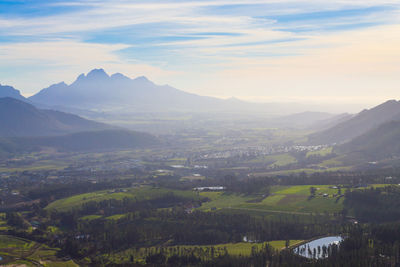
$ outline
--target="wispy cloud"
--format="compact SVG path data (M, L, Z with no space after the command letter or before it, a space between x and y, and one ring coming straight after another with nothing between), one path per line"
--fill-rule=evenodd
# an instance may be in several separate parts
M293 90L294 85L284 80L279 82L276 77L298 77L297 86L309 95L315 95L320 78L311 77L312 70L330 81L333 72L341 73L350 66L360 68L358 76L359 82L354 84L354 92L363 87L362 74L369 75L377 64L388 73L398 66L390 58L397 58L397 50L393 49L398 43L392 37L385 45L386 51L366 48L376 45L373 39L376 35L398 34L396 26L400 24L400 4L398 0L307 0L243 0L161 1L94 0L57 1L0 2L0 61L1 79L19 86L29 94L63 76L70 80L78 73L93 67L107 67L113 70L148 75L201 94L228 95L241 96L238 86L250 85L251 89L246 90L247 94L258 95L267 94L279 96L266 91L264 84L271 84L283 94L300 94L300 90ZM363 58L354 59L358 50L370 52L362 64L354 64ZM33 84L26 75L26 70L34 66L37 83ZM337 79L331 86L339 87L349 80ZM204 84L204 77L212 77L215 86ZM230 75L242 78L232 85ZM348 56L337 60L341 53ZM178 72L185 75L167 76ZM301 72L305 78L296 75ZM376 73L384 73L376 68ZM273 77L264 74L274 73ZM311 72L303 73L307 68Z

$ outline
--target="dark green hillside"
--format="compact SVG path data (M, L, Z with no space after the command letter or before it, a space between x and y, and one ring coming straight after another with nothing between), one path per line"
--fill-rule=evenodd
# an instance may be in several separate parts
M0 136L8 137L23 136L44 136L59 135L83 131L103 130L112 128L112 126L84 119L76 115L50 110L41 110L28 103L9 97L0 98Z
M400 122L396 121L392 121L379 126L370 131L365 134L358 137L349 142L338 147L336 151L347 153L356 153L368 160L378 160L392 157L396 157L400 156Z

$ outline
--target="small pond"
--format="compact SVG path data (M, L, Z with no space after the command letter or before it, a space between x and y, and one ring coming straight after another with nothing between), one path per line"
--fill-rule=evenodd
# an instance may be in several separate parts
M325 237L314 240L294 248L294 253L309 258L324 258L328 256L327 250L329 246L335 244L340 246L340 242L344 239L340 236L328 236L330 237ZM314 251L315 248L315 253Z

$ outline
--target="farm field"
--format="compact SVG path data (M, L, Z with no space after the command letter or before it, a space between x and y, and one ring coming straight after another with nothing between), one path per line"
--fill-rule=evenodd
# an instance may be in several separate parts
M284 153L280 154L272 155L265 156L248 161L248 163L263 163L268 164L269 167L279 167L288 165L297 162L296 158L292 156L288 153Z
M277 175L285 175L303 173L309 174L322 172L321 171L321 169L307 168L301 168L297 169L283 170L278 171L262 172L257 172L251 173L252 176L257 177L261 177ZM324 167L323 171L326 172L346 171L350 171L353 167L354 166L342 166L330 167L326 167L321 164L321 167ZM324 165L334 164L338 164L341 162L337 161L333 161L327 160L327 164L323 162Z
M318 212L320 213L325 212L332 213L341 211L343 207L343 197L338 199L338 189L333 189L331 185L313 185L316 189L316 196L309 200L310 192L310 185L301 186L273 186L269 196L257 202L258 196L229 194L222 192L203 192L199 194L208 197L211 201L203 204L199 209L201 210L222 209L226 208L231 209L235 209L269 211L295 212L314 213ZM324 194L328 194L328 196L324 196Z
M211 201L203 203L199 210L205 211L218 210L223 209L227 211L232 210L245 211L259 213L273 213L277 212L281 213L292 214L305 215L313 213L327 213L331 214L340 212L343 208L344 197L339 197L339 191L331 185L298 185L294 186L272 186L269 196L259 201L260 197L253 195L243 195L221 192L201 192L200 195L209 198ZM309 199L310 193L310 187L316 188L315 197ZM367 187L384 187L384 184L374 184ZM340 193L344 194L345 189L342 189ZM359 189L366 188L361 186Z
M311 151L307 152L306 157L315 156L313 155L321 156L325 156L331 154L333 150L333 147L325 147L327 148L323 148L319 150L313 151Z
M199 194L190 190L174 190L170 189L145 187L114 190L107 190L99 191L77 195L55 201L49 204L46 208L48 210L70 210L90 201L101 201L111 199L135 198L138 201L151 199L172 193L176 195L195 200L202 198L206 198L210 201L205 202L197 209L203 211L211 211L224 209L229 210L245 210L259 212L277 212L299 214L322 213L336 213L342 211L344 197L339 197L339 190L331 187L334 185L297 185L295 186L273 186L269 195L264 198L260 193L256 195L248 195L224 192L200 192ZM88 215L80 218L82 220L92 220L102 217L98 215ZM316 188L315 197L310 198L310 187ZM117 219L123 216L123 214L112 216L108 219ZM372 185L376 187L385 185ZM345 194L343 188L341 194Z
M44 266L55 267L68 267L79 266L71 260L66 261L62 261L55 256L59 249L55 249L39 243L25 239L7 235L0 235L0 256L3 258L0 262L1 266L8 265L15 265L17 264L29 266L38 266L39 263Z

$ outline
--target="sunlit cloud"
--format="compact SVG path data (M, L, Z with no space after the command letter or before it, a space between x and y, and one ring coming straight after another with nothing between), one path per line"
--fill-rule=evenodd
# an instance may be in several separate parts
M0 3L0 82L12 83L27 94L31 94L43 87L62 80L72 81L78 74L96 67L103 67L111 71L127 72L130 76L146 75L160 83L168 83L182 89L200 94L226 97L234 96L250 99L314 99L320 101L325 98L339 101L341 94L344 102L361 93L372 102L378 96L396 98L397 79L395 75L399 68L399 48L400 2L387 0L334 0L330 1L272 0L148 1L81 1L38 1L15 4Z

